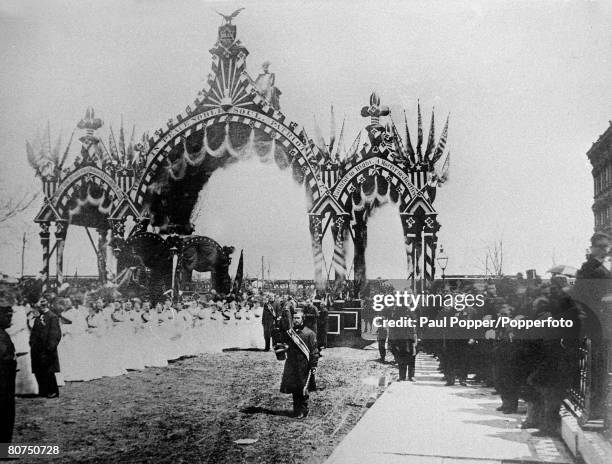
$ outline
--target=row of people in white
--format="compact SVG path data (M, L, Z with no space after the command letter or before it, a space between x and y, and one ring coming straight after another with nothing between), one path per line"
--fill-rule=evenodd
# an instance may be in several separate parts
M142 308L133 308L131 303L105 305L99 300L91 309L81 306L74 306L61 313L62 339L58 347L61 371L57 380L74 381L86 381L94 379L121 375L130 370L139 370L149 367L163 367L171 360L206 353L220 352L224 347L259 348L263 346L261 322L261 307L235 306L230 307L206 306L192 301L185 309L179 303L175 309L168 304L163 308L160 304L153 310L146 302ZM28 307L21 307L15 310L10 334L18 352L29 352ZM30 356L21 356L17 381L17 394L36 394L36 384L29 365Z

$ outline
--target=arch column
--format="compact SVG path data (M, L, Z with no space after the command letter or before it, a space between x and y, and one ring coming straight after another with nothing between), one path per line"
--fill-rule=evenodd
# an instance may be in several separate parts
M48 281L49 277L49 270L50 248L50 234L49 230L50 226L50 221L45 221L39 223L41 231L39 233L42 249L42 272L44 276L45 285Z
M316 288L320 290L325 290L326 284L324 277L324 259L322 245L323 234L322 233L322 216L317 214L309 214L309 225L311 237L311 241L314 264L314 279Z
M354 254L353 263L355 287L361 298L367 284L365 252L367 247L367 219L364 212L357 212L355 215L355 223L353 227L354 245Z
M56 249L56 278L59 285L63 283L64 279L63 264L63 255L64 251L65 243L68 227L68 221L64 220L60 220L55 222L56 230L55 229Z
M112 248L114 259L114 272L116 276L123 270L119 259L125 243L125 226L126 218L113 218L108 220L111 227L111 239L109 244Z
M341 215L336 215L333 220L331 229L334 242L333 264L335 277L335 285L337 289L343 284L346 278L346 270L345 245L349 218L348 214L343 214Z
M98 228L97 231L99 235L97 254L98 275L100 283L106 283L107 279L106 262L106 248L108 244L107 238L108 232L108 228Z
M429 283L434 280L435 272L435 253L437 245L437 232L440 227L436 217L437 213L427 213L421 208L412 213L405 212L400 214L404 236L408 267L408 279L411 280L413 292L422 292L426 290Z

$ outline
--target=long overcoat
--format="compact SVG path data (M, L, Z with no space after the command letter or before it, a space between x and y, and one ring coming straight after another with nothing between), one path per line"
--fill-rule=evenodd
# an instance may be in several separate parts
M313 368L317 366L319 355L316 336L314 332L307 327L296 331L298 335L304 342L310 352L310 362L288 335L286 341L289 345L287 353L287 358L285 362L280 389L281 393L296 393L302 391L307 380L309 371ZM314 390L314 382L309 382L308 391Z
M57 347L61 338L61 331L58 317L51 311L41 314L35 319L30 336L31 358L32 372L36 373L55 372L59 372L60 368Z

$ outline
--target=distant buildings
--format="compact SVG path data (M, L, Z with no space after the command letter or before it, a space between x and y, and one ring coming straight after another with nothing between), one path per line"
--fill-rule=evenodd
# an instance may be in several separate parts
M594 230L612 233L612 126L612 120L606 131L602 134L589 150L587 155L592 165L592 172L594 183L594 200L592 208L594 215Z

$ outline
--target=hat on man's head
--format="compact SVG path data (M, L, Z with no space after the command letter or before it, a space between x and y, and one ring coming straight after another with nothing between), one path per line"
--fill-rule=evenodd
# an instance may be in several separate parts
M1 292L0 295L0 308L7 308L12 307L15 303L15 301L13 297L10 293L6 292Z
M591 244L594 245L597 241L602 240L607 240L612 243L612 236L606 233L599 231L593 234L591 238Z

